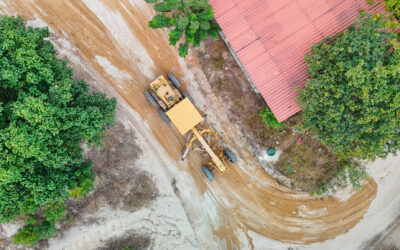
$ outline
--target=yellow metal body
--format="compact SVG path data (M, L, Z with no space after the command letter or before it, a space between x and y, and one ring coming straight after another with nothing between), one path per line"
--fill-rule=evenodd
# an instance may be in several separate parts
M166 112L167 115L178 130L183 135L187 132L193 128L202 121L203 118L196 108L188 98L186 98L177 104L172 108Z
M173 89L167 79L162 75L156 79L152 82L150 83L150 87L165 104L167 105L168 109L175 105L175 104L179 103L181 95L180 95L179 91Z
M221 153L221 158L217 156L210 146L202 136L204 133L213 134L217 134L209 130L203 130L199 132L196 127L203 119L202 115L198 111L191 101L187 98L182 99L181 93L176 89L172 87L168 80L162 75L157 78L157 79L150 83L150 87L167 107L166 109L166 114L182 135L192 130L193 136L189 143L190 147L192 147L192 143L197 139L201 144L203 149L211 156L211 162L207 164L213 169L215 169L222 174L228 169L227 165L223 161L223 156Z
M193 133L193 134L201 144L204 149L210 156L213 164L216 170L221 174L225 172L228 168L227 167L222 161L214 152L196 128L192 128L191 130Z
M196 108L187 97L166 112L171 121L179 131L183 135L189 131L192 131L193 135L192 139L190 141L190 146L197 139L201 144L203 149L209 154L211 158L212 164L209 164L212 169L216 169L221 174L228 169L226 165L214 152L206 141L201 134L207 133L212 134L216 134L209 130L203 130L199 132L196 127L203 119L201 115Z
M217 133L212 131L208 129L206 129L199 131L199 132L202 137L204 134L213 135L217 135ZM194 141L198 140L197 139L197 138L198 137L194 136L189 140L188 145L191 149L195 148L193 146Z

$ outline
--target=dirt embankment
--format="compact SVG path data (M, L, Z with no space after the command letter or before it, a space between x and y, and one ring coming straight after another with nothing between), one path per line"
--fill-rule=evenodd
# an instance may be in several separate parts
M133 115L132 122L141 138L143 152L148 152L146 167L151 165L154 174L163 175L165 179L158 184L174 191L184 208L192 229L196 238L196 243L186 240L187 245L194 247L198 244L202 248L221 248L274 246L280 247L319 242L334 238L349 231L363 218L376 194L378 186L372 178L362 190L343 200L335 198L322 200L304 193L299 193L281 186L274 181L256 161L244 142L242 132L230 124L224 105L211 89L196 59L190 56L185 60L178 58L176 49L168 45L168 38L165 30L152 30L147 27L147 22L154 14L150 6L141 0L121 0L117 1L97 0L59 0L45 1L23 0L4 0L0 7L1 12L12 15L20 15L25 19L39 19L48 24L61 40L70 41L59 48L67 51L82 62L89 65L95 73L95 79L104 78L127 105L120 112ZM174 72L193 96L199 108L204 112L211 127L218 131L240 158L238 165L232 167L226 175L218 176L213 184L208 183L200 170L201 160L198 154L191 154L185 163L179 163L180 153L184 146L185 140L175 129L164 124L142 95L148 82L160 74L164 74L170 71ZM103 230L113 230L113 225L121 223L117 230L127 230L131 228L125 222L110 215ZM52 242L53 246L67 246L68 242L83 240L77 233L72 233L60 242L56 240ZM179 206L165 207L164 215L178 220L185 220L183 216L174 217L175 213L179 213ZM145 212L135 216L149 216ZM361 239L368 239L371 235L367 234ZM341 242L336 241L336 245L343 246ZM167 243L155 246L167 246Z

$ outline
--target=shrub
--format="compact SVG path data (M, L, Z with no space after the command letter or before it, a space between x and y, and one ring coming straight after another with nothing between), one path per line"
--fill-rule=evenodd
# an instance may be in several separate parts
M53 203L48 204L45 209L42 216L36 216L34 215L28 216L24 226L18 230L16 234L13 237L13 241L16 243L23 244L28 246L32 246L36 244L40 240L49 238L57 232L55 226L58 221L65 216L65 203L62 199L58 201Z
M50 238L56 232L55 225L54 223L46 221L42 222L38 221L37 219L31 218L30 219L26 221L24 226L20 229L17 232L12 238L15 243L23 244L27 246L32 246L39 242L39 241L43 239Z
M347 186L349 181L353 189L358 190L362 188L361 181L366 180L369 176L365 168L354 162L354 165L348 165L343 168L337 173L336 177L329 182L321 185L316 189L311 192L311 194L315 194L319 195L326 194L330 195L336 192L336 189Z
M259 114L262 119L262 120L266 125L269 129L271 127L277 129L282 129L285 125L285 123L283 122L278 122L276 118L268 106L266 106L261 110L260 114Z

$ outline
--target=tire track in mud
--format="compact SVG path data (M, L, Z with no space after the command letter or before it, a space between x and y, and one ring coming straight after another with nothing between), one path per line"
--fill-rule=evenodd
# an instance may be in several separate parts
M26 19L40 18L60 37L70 40L74 45L77 53L105 78L126 101L149 125L155 137L164 147L172 159L178 161L185 142L184 138L175 130L162 123L151 106L146 101L142 94L148 82L158 75L172 71L187 83L194 79L196 87L203 84L194 97L203 101L203 111L214 118L213 126L222 133L224 138L241 155L240 166L232 167L226 175L217 178L212 185L206 182L200 169L201 159L197 154L191 154L188 165L177 163L177 168L188 173L197 185L190 187L209 197L217 209L215 218L209 214L205 221L195 217L205 216L196 210L187 209L188 217L197 224L208 223L214 234L214 240L218 241L220 246L228 248L239 247L246 243L252 246L252 239L249 231L281 242L305 244L324 241L345 233L357 224L365 214L377 191L377 186L374 180L370 180L362 191L358 192L346 201L342 202L334 198L321 200L303 193L299 193L277 184L257 163L241 141L240 135L227 120L223 110L223 106L207 86L205 78L196 59L190 57L184 61L178 57L177 50L169 45L166 30L152 30L147 27L147 22L154 14L150 6L142 0L97 1L93 0L3 0L0 10L4 13L12 15L17 14ZM200 243L205 242L201 237L204 226L193 225ZM182 203L192 208L198 204L190 204L190 197L181 197ZM192 90L194 86L186 86Z

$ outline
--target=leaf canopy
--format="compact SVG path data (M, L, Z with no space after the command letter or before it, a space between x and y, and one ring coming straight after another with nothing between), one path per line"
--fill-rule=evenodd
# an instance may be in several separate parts
M72 77L73 70L67 66L67 61L59 61L55 56L55 51L52 44L46 39L49 35L48 29L26 28L21 18L2 16L0 20L0 223L12 221L18 216L32 214L47 204L66 199L68 195L67 191L79 188L82 184L86 185L86 193L92 185L87 185L87 181L93 182L94 176L91 164L84 161L81 146L82 142L99 144L106 131L104 124L113 120L115 112L116 101L100 93L89 93L89 85L83 81L73 82Z
M305 129L314 132L323 143L331 147L333 151L345 157L354 157L362 159L374 159L378 157L384 157L390 153L395 153L399 148L400 144L400 44L392 28L396 28L396 23L391 22L387 15L374 15L367 13L360 13L358 20L344 31L313 45L311 52L306 56L305 60L309 67L308 71L310 77L300 95L298 100L303 112L303 125Z
M176 45L184 35L184 42L179 44L179 55L184 57L188 54L189 44L193 44L194 48L200 46L201 41L205 39L209 36L213 38L217 37L218 33L221 29L217 23L213 21L214 13L211 6L207 0L144 0L148 3L155 3L154 8L157 12L161 12L163 14L157 14L149 23L149 27L154 28L166 28L175 27L169 31L169 39L170 45ZM166 13L170 13L170 15L166 15Z

